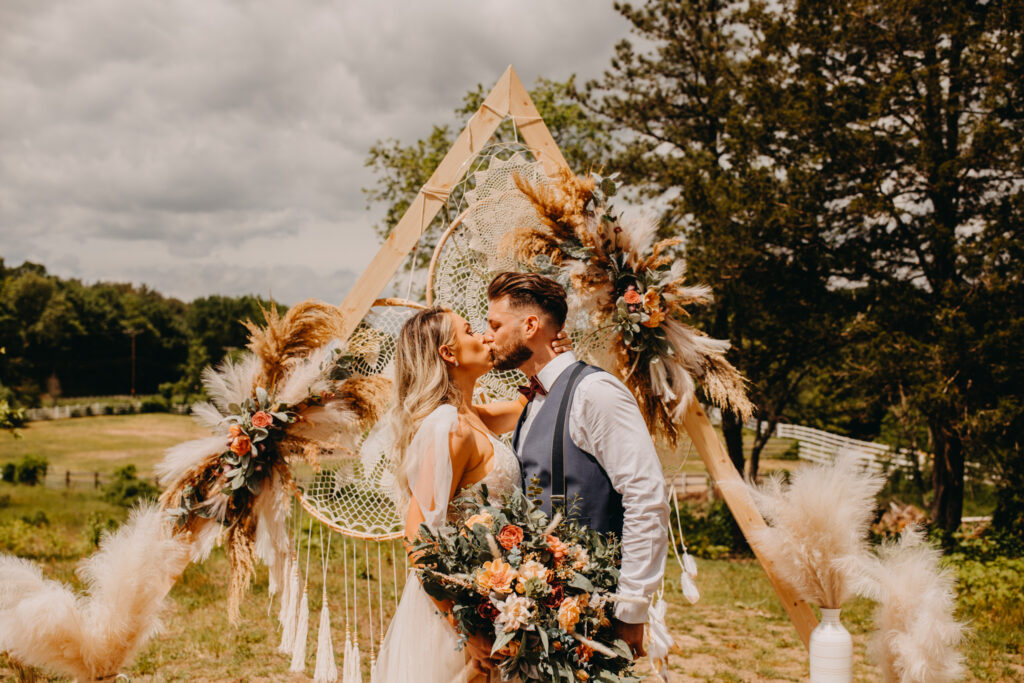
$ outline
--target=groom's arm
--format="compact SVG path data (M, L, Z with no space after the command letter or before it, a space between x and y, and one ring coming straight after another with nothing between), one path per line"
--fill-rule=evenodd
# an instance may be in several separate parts
M602 372L587 376L579 384L570 417L570 434L576 444L594 456L606 471L615 490L622 496L624 509L622 565L617 593L621 595L648 598L660 588L667 554L667 531L669 508L661 464L652 440L634 397L624 385L612 376ZM620 602L616 605L615 616L621 621L634 624L647 622L647 605Z

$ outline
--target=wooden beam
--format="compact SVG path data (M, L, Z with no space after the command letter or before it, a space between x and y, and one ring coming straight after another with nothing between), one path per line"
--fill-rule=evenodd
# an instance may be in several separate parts
M378 252L348 293L340 306L344 319L343 339L350 336L394 275L423 232L444 205L448 194L464 175L470 161L478 154L508 114L511 83L514 73L510 66L469 121L451 148L395 227Z
M736 469L699 403L694 399L684 418L683 424L695 448L701 456L721 496L725 501L745 536L749 539L751 531L766 527L766 523L754 504L742 478ZM805 645L808 646L811 633L818 622L810 606L796 595L790 587L779 579L777 569L771 559L764 556L755 549L755 553L785 609Z

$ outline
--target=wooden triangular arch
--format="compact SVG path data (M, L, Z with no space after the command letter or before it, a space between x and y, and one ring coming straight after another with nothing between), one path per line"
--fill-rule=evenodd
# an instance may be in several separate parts
M542 161L549 176L554 176L559 168L568 165L516 72L509 66L467 125L341 304L345 325L345 336L350 335L396 272L427 227L445 204L451 190L461 179L470 161L476 157L502 122L510 117L527 144ZM694 400L683 421L686 431L745 536L766 524L757 510L740 476L699 404ZM809 605L780 580L774 563L758 553L758 558L802 640L806 646L817 620Z

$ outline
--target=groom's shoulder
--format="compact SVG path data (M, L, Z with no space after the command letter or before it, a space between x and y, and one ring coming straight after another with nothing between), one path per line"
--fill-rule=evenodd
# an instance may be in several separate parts
M576 390L577 394L605 394L609 392L621 394L623 398L628 397L631 401L635 402L632 392L628 388L621 380L612 373L597 366L588 365L589 370L581 379L577 385Z

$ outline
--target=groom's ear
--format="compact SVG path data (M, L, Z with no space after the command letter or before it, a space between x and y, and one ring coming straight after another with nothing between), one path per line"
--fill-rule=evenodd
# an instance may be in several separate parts
M529 314L523 318L523 335L528 340L532 339L541 329L541 319L535 314Z

